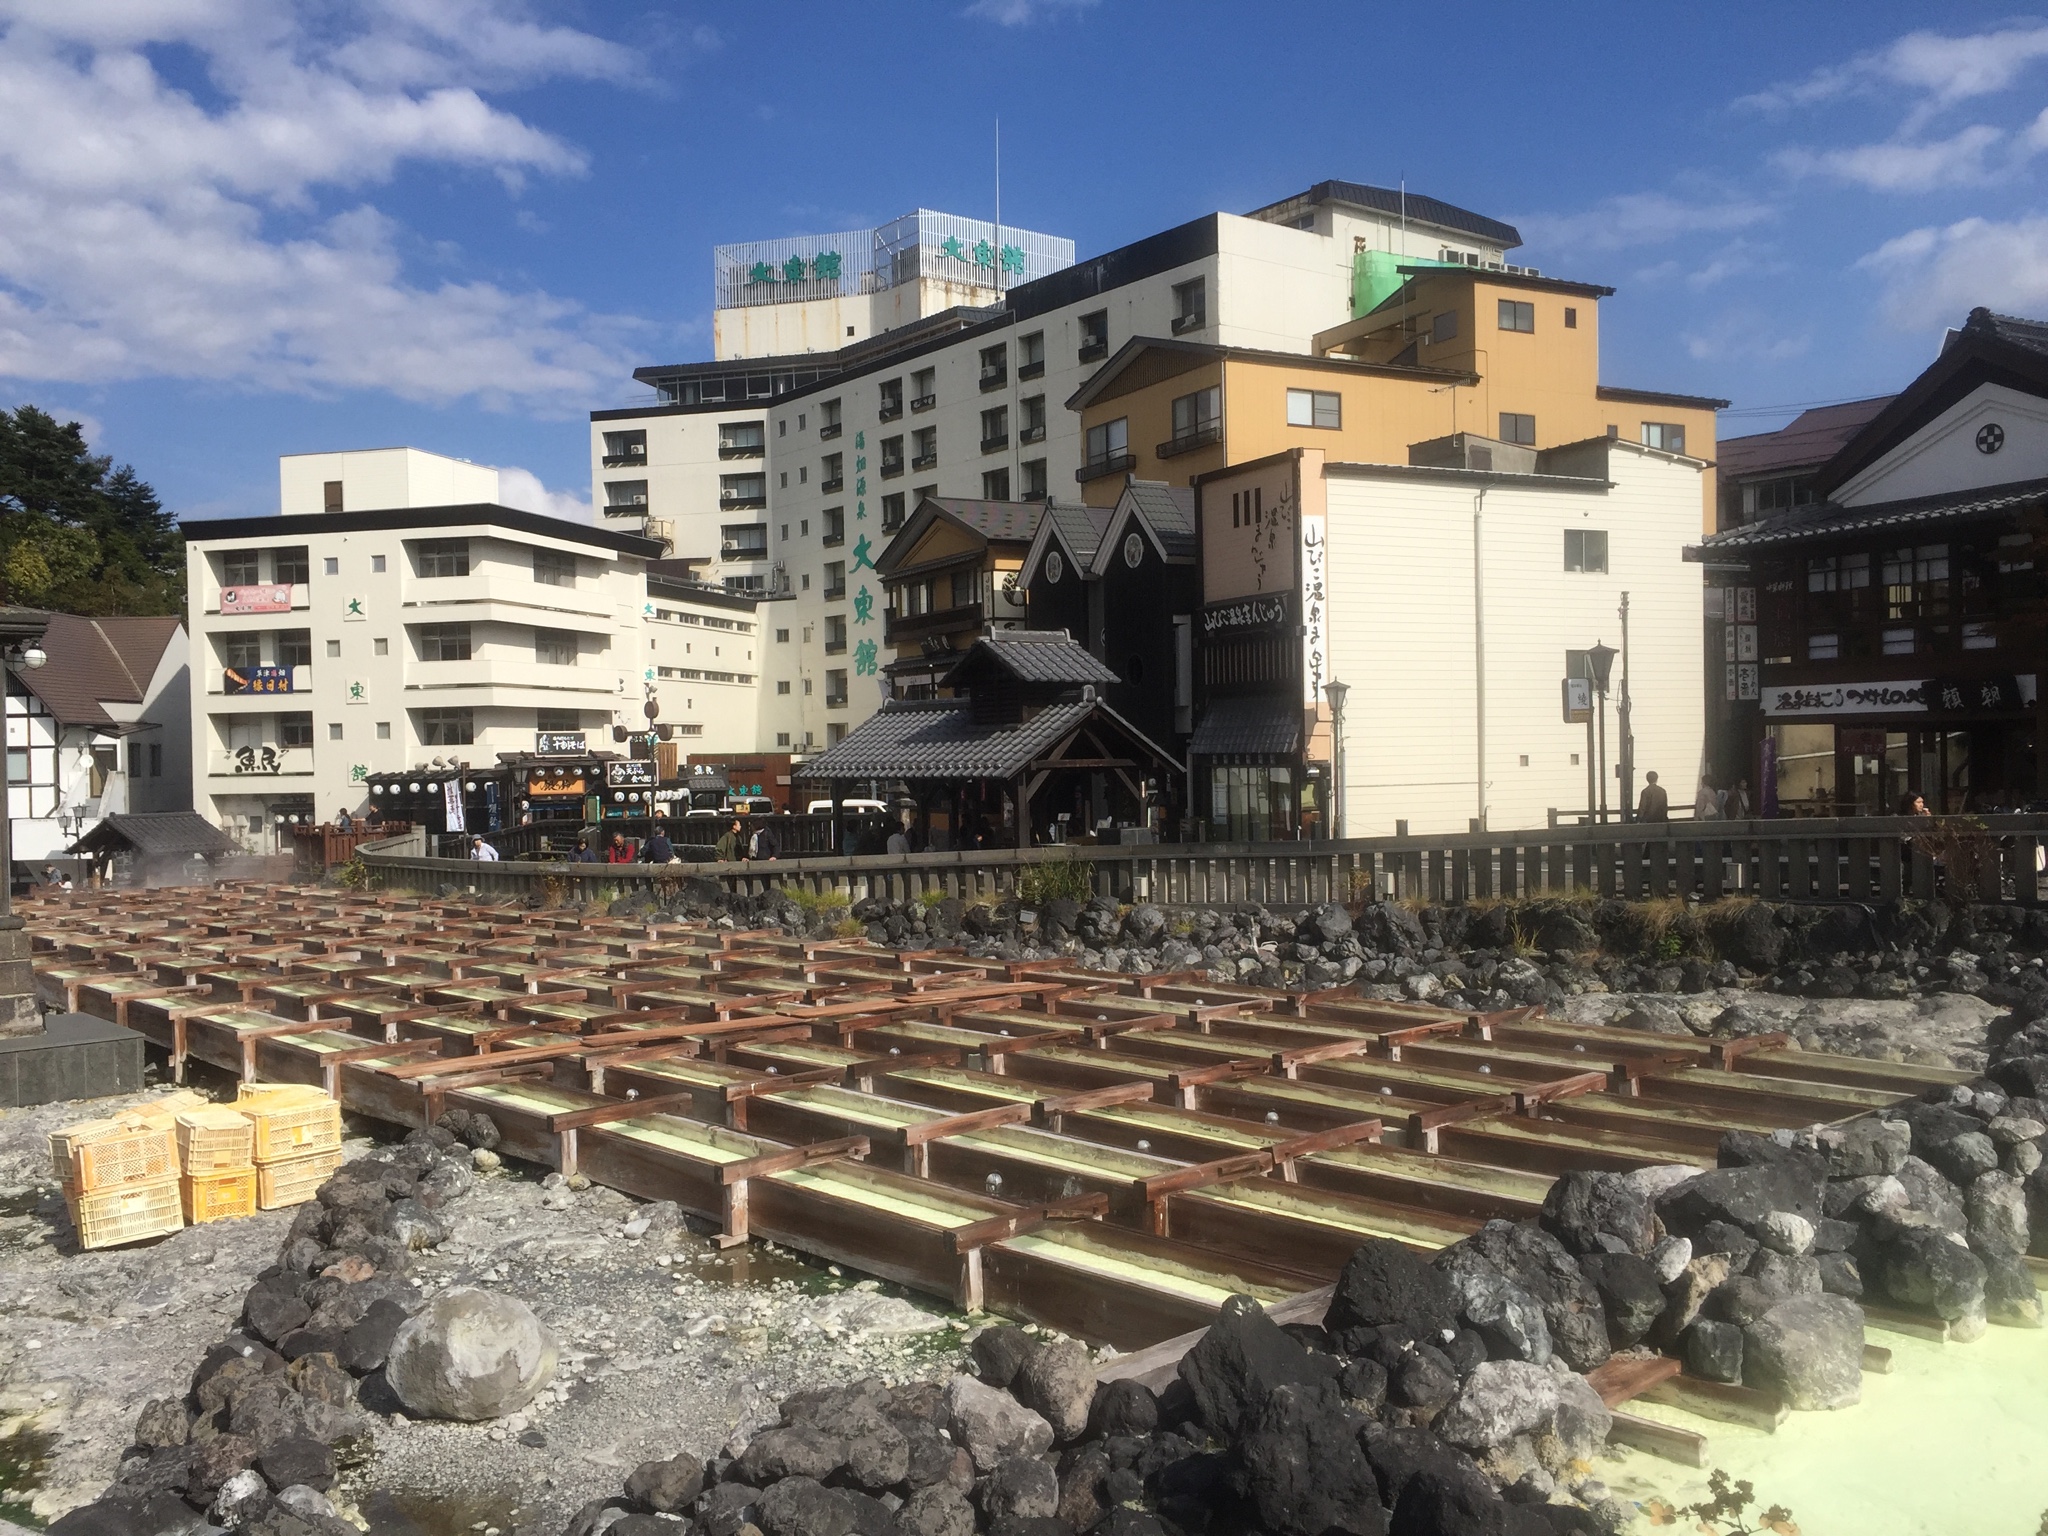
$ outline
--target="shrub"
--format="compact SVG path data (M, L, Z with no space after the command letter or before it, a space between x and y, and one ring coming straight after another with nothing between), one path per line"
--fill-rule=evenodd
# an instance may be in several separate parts
M850 916L842 919L833 925L832 931L835 936L842 939L851 939L863 937L866 931L865 925Z
M1029 865L1021 874L1018 881L1018 896L1025 902L1039 906L1060 898L1085 903L1093 897L1093 865L1074 853L1068 853Z

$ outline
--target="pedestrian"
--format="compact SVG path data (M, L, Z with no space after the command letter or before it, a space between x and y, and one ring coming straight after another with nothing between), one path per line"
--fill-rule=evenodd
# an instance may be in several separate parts
M343 806L338 812L335 823L337 830L343 833L350 833L353 829L353 819L347 807Z
M1735 786L1729 791L1724 806L1724 815L1727 819L1738 820L1748 820L1752 814L1752 805L1748 782L1745 778L1739 780Z
M609 864L626 864L634 862L634 858L621 833L614 832L607 850L605 862Z
M495 862L500 860L500 855L497 849L480 835L472 838L472 860L487 862Z
M1905 796L1900 809L1900 814L1907 816L1931 816L1931 812L1922 794L1914 792Z
M661 822L657 821L652 824L651 834L642 846L640 861L658 865L665 865L675 860L674 850Z
M779 853L779 843L772 826L764 822L754 833L749 845L748 858L758 861L774 861Z
M1669 819L1669 804L1667 791L1659 784L1657 772L1651 771L1645 774L1646 784L1639 798L1638 820L1645 822L1666 823Z
M740 821L735 818L717 840L715 846L715 856L719 862L732 862L742 857L744 850L744 838Z
M1721 800L1709 777L1701 775L1695 803L1695 819L1700 821L1718 819L1721 815Z
M910 835L911 818L908 810L899 814L898 823L887 839L886 851L890 855L907 855L914 851Z
M572 857L572 862L594 864L600 862L597 852L591 848L587 837L579 837L577 841L575 851Z

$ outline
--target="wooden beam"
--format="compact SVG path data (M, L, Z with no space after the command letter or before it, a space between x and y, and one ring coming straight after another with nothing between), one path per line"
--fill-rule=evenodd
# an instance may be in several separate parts
M1704 1435L1625 1412L1614 1412L1609 1436L1611 1440L1688 1467L1703 1468L1708 1465L1709 1445Z

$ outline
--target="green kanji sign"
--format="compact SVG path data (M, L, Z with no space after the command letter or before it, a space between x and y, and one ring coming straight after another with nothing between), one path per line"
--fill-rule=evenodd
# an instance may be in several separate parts
M867 536L862 535L857 541L852 553L852 569L857 570L862 568L875 569L872 559L872 546Z
M990 242L982 239L973 246L973 261L978 268L994 269L996 262L996 253Z
M855 672L860 675L875 675L878 670L878 650L875 640L868 638L858 642L854 651Z
M855 594L853 609L856 624L865 625L871 622L873 610L873 597L869 588L864 583Z
M813 276L818 280L837 280L841 275L841 258L840 253L830 251L819 254L813 264Z
M1003 271L1019 276L1025 272L1025 254L1019 246L1005 244L1001 249L1000 256L1001 267Z
M765 262L756 262L751 268L749 274L749 281L756 284L774 282L776 277L776 268Z
M948 237L940 246L941 253L955 260L965 261L969 259L967 253L959 237Z
M804 280L807 264L802 256L792 255L782 265L782 275L784 282L797 283Z

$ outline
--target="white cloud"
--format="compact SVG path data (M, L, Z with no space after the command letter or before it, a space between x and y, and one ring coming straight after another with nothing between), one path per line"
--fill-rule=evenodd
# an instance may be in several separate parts
M1039 20L1050 19L1092 8L1099 0L974 0L961 14L967 17L991 21L1006 27L1024 26Z
M1701 325L1689 328L1680 336L1689 356L1698 361L1727 362L1739 360L1781 362L1803 355L1811 345L1811 332L1787 330L1781 321L1750 304L1734 306Z
M535 473L519 467L499 467L499 498L502 505L586 524L596 522L589 497L576 491L549 491Z
M279 390L385 389L407 399L567 407L612 384L625 368L626 321L591 316L560 297L474 281L421 282L406 272L407 233L372 205L327 202L384 182L409 164L492 175L515 187L524 176L580 174L583 152L483 99L484 88L556 77L633 79L637 63L600 37L527 21L517 0L367 0L331 10L279 7L256 0L0 0L0 294L0 375L50 382L182 377ZM205 69L205 97L172 84L151 59L163 47L181 47Z
M1857 56L1844 64L1824 67L1802 81L1785 83L1739 99L1736 106L1775 111L1829 101L1850 95L1880 92L1891 86L1920 94L1934 108L2008 90L2028 67L2048 56L2048 25L2034 23L1957 37L1925 31L1909 33L1883 48Z
M1566 251L1606 251L1664 243L1689 234L1727 232L1748 228L1772 218L1772 210L1762 202L1739 198L1690 201L1659 192L1617 195L1584 212L1560 215L1540 214L1518 217L1515 222L1531 246L1542 245Z
M1960 323L1973 306L2029 316L2048 316L2048 217L2035 216L2009 221L1970 218L1944 227L1926 226L1896 237L1863 257L1858 266L1877 275L1883 283L1880 309L1889 323L1904 331L1929 331Z
M1946 186L1980 183L1991 178L1985 162L1987 153L2006 138L2001 130L1985 125L1972 125L1943 140L1927 143L1892 141L1821 152L1798 148L1779 153L1775 162L1790 174L1827 176L1880 192L1923 192Z

